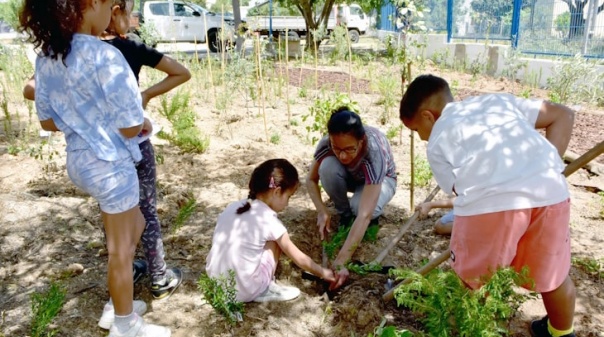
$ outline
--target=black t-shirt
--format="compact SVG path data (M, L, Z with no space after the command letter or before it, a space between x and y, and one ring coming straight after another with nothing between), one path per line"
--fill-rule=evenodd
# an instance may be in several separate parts
M118 49L122 54L128 63L136 78L138 83L139 78L139 74L142 67L144 65L155 68L162 58L163 54L155 49L136 41L118 37L108 40L103 40Z

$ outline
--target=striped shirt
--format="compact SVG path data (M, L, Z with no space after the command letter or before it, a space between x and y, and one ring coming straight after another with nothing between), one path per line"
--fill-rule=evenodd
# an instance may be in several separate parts
M346 169L356 183L368 185L377 184L381 184L385 177L390 177L396 180L396 169L394 159L390 145L384 134L376 128L369 126L364 126L367 140L367 146L362 156L364 157L353 166L346 166ZM319 163L327 156L336 156L331 148L328 134L319 141L313 158Z

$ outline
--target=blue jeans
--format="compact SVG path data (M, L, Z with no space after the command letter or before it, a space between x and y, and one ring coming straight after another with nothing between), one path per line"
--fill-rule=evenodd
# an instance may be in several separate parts
M334 203L336 210L339 215L357 215L363 189L366 184L355 182L345 168L336 157L328 156L322 160L319 169L320 182L323 188ZM373 220L382 214L384 206L392 199L396 191L396 179L386 176L381 185L381 190L376 207L372 216ZM348 199L347 192L353 192L352 198Z

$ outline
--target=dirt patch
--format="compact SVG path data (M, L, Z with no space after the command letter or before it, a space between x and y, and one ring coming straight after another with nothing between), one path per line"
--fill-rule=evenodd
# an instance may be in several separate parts
M265 109L266 125L260 107L242 97L234 97L228 112L219 114L212 99L195 78L187 86L195 93L191 106L199 115L198 127L212 139L208 152L200 155L183 154L166 142L154 138L156 151L164 161L158 167L158 204L168 264L184 269L185 279L180 289L166 301L153 301L146 284L148 279L135 287L135 297L149 303L148 321L171 326L174 336L352 336L365 336L385 319L391 324L414 331L422 327L408 310L381 300L388 277L380 274L353 275L349 283L331 300L324 297L322 285L301 278L301 270L284 257L276 276L281 282L299 287L303 293L300 298L287 303L247 304L243 322L231 327L209 306L204 303L196 281L203 270L217 216L228 203L246 196L249 176L255 165L269 158L284 157L294 163L303 178L307 172L314 147L309 142L302 118L314 102L315 70L293 66L290 71L292 121L287 118L285 101L282 97ZM59 336L105 336L106 332L95 326L108 295L103 231L96 202L71 185L65 171L63 141L54 144L60 155L51 162L33 159L25 154L8 155L6 140L0 140L0 310L4 318L0 325L0 336L24 336L30 334L30 294L45 289L51 280L60 280L67 288L67 303L54 322ZM569 178L573 202L571 227L573 256L596 259L604 257L603 233L600 198L585 185L604 187L602 178L581 170ZM385 210L376 242L363 243L354 255L356 259L367 262L375 258L410 215L408 179L410 150L408 131L392 139L399 178L397 193ZM449 238L433 235L432 224L443 212L436 212L430 218L414 224L387 257L384 264L416 269L425 260L447 249ZM384 108L375 104L380 97L371 90L372 79L363 74L350 76L338 67L322 67L318 79L319 87L347 92L351 78L353 97L362 108L361 114L366 124L380 127L384 132L400 124L394 115L384 126L379 123ZM578 294L575 324L578 336L600 336L604 328L603 301L604 281L574 266L570 273L577 286ZM314 208L303 186L292 198L289 207L280 215L295 243L316 261L320 261L321 244L316 231ZM604 139L602 128L604 117L599 109L584 107L578 113L570 149L580 154ZM472 79L470 75L426 69L458 83L457 98L488 92L510 92L519 94L525 89L507 80L486 78ZM531 301L524 304L510 324L513 336L527 336L526 323L545 314L540 301ZM191 197L197 200L196 213L180 228L172 227L180 205ZM150 112L163 126L168 124L157 114L159 101L152 101ZM432 187L415 190L415 203L425 198ZM426 146L416 138L415 154L422 154ZM267 133L280 135L276 143L267 142ZM296 95L309 82L307 97ZM534 89L533 95L545 98L545 93ZM80 272L73 273L74 264L81 265ZM602 155L597 160L604 163Z

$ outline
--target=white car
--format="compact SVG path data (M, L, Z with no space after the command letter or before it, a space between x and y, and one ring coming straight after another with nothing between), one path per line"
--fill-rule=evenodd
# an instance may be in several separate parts
M188 42L205 43L207 39L209 49L213 52L221 51L223 38L226 44L230 44L234 31L234 21L229 17L223 17L204 8L196 4L183 1L169 0L167 1L145 1L143 5L142 17L145 23L151 23L159 34L159 38L161 42Z

